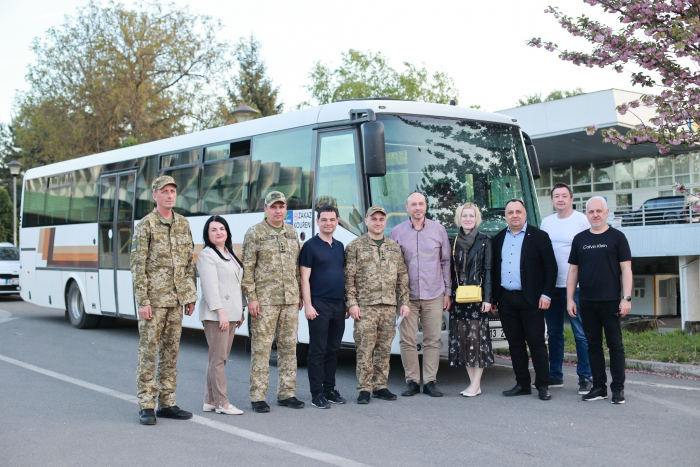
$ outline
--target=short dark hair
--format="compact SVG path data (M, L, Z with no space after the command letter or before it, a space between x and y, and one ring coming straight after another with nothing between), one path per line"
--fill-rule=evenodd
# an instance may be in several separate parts
M570 187L565 183L560 182L555 184L554 185L551 190L550 194L551 198L553 198L553 194L556 189L562 188L566 188L570 195L572 199L573 197L573 193Z
M505 207L507 208L507 205L513 202L515 202L520 203L523 207L523 208L526 212L526 208L522 200L515 198L513 198L506 203Z
M322 205L324 206L317 207L317 220L320 219L320 216L322 212L334 212L337 218L339 219L339 213L337 208L333 206L329 205Z

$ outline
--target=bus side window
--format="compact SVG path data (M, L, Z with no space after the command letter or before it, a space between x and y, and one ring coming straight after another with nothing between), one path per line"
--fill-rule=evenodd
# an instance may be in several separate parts
M152 181L157 177L158 158L156 155L139 159L138 164L138 168L136 184L136 205L135 220L141 219L154 209L154 205L152 196L151 185Z
M69 216L70 202L72 179L72 173L62 174L48 177L48 184L46 193L45 210L46 225L62 225L67 223Z
M312 163L313 131L310 126L298 129L276 132L254 137L253 160L251 168L250 201L250 212L262 212L264 208L264 197L271 191L281 191L287 198L288 210L311 209L311 182L313 178Z
M250 212L249 203L250 167L251 139L219 144L204 148L204 161L199 212L203 215L217 215Z
M75 171L73 174L73 187L70 201L69 222L74 223L97 222L98 188L97 182L99 178L100 166Z
M45 225L44 217L46 196L46 187L47 181L45 177L25 181L25 191L23 203L22 227L36 227Z

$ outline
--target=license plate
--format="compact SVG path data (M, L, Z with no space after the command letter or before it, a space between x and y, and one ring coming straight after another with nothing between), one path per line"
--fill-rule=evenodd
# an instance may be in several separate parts
M505 334L502 328L497 328L495 329L490 329L491 339L492 341L497 340L504 340L506 339Z
M17 278L13 279L6 280L9 285L19 285L19 279Z

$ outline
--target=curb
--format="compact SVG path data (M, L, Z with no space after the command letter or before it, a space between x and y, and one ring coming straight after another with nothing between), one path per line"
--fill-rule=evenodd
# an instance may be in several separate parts
M700 377L700 366L694 365L639 360L633 359L626 359L625 367L629 369L654 373L677 374L688 376ZM569 363L577 363L577 358L576 354L564 353L564 362ZM606 365L609 366L609 358L605 357Z

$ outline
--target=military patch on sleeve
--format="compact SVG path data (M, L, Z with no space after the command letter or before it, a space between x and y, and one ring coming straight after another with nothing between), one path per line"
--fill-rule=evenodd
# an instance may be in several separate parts
M137 251L137 236L135 233L132 239L131 248L131 250L129 251L133 252Z

